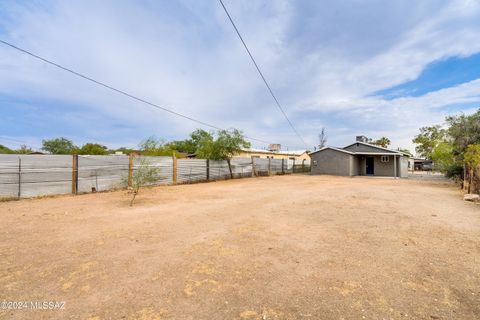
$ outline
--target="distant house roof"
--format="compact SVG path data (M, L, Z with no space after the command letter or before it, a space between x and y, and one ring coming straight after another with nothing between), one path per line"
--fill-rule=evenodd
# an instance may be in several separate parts
M307 152L307 150L291 150L271 151L263 149L253 148L246 148L241 150L245 152L256 153L275 154L285 155L289 155L298 156L303 154Z

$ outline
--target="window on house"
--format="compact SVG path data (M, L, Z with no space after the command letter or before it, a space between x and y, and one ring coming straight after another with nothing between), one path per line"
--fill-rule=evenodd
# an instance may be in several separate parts
M315 166L317 166L317 161L315 159L313 162L314 167Z
M381 162L389 162L389 156L381 156Z

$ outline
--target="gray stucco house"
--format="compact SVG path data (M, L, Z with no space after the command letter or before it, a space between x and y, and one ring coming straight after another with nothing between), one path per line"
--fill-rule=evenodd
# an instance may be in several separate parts
M329 147L325 147L309 154L311 158L311 174L318 174L348 176L373 176L396 177L404 178L408 177L408 160L410 156L405 153L384 148L364 142L365 138L359 135L356 142L349 145L343 148Z

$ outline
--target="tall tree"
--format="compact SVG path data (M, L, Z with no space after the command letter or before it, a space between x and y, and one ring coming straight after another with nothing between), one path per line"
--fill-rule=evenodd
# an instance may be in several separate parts
M162 150L163 150L164 141L160 139L158 139L154 136L151 136L146 139L142 141L139 145L140 150L143 155L153 156L158 155L158 153Z
M108 149L106 146L96 143L85 143L78 151L78 153L82 155L107 155L108 153Z
M409 149L403 148L399 148L398 151L405 153L411 156L413 156L413 155L410 151Z
M462 165L458 164L453 153L453 149L451 144L446 141L442 141L436 145L431 154L429 158L434 161L435 165L435 169L446 173L447 177L449 175L448 172L452 170L452 165Z
M16 153L13 150L5 146L0 144L0 154L11 154Z
M232 157L240 152L244 148L250 148L250 143L246 141L241 131L237 129L232 129L230 130L218 130L216 139L214 139L212 135L203 135L199 141L199 147L197 151L197 156L201 158L216 160L226 160L228 164L231 177L233 178L233 174L230 161Z
M390 139L386 137L381 137L381 138L371 142L371 144L372 144L383 147L383 148L387 148L391 143Z
M61 138L57 138L48 140L42 140L42 147L41 149L52 154L72 154L75 152L77 148L72 141L63 137L59 137Z
M474 144L480 144L480 109L473 114L468 116L463 114L454 116L450 116L446 118L446 121L449 126L448 130L448 134L451 139L455 154L463 154L466 150L469 145Z
M468 183L468 179L476 176L473 159L478 155L480 142L480 108L475 113L468 115L463 114L450 116L446 117L446 129L443 129L440 125L420 128L420 133L412 141L417 144L416 151L421 155L434 160L435 166L447 176L463 180L464 188Z
M15 150L15 153L20 154L29 154L33 152L33 150L27 146L25 145L21 145L20 148Z
M464 155L464 162L468 170L469 181L468 186L468 192L469 194L472 190L474 178L477 176L478 178L478 172L480 165L480 144L471 144L467 146L466 151ZM479 187L477 183L477 188Z
M202 129L197 129L190 134L190 138L185 140L181 140L173 141L167 144L168 147L179 152L190 154L195 154L200 145L201 140L213 140L213 134Z
M319 142L318 149L321 149L325 147L326 146L327 138L326 131L324 127L323 126L319 135Z
M412 141L416 145L415 149L418 155L430 159L434 150L439 143L445 140L446 132L439 124L434 126L427 126L420 128L420 134L416 135Z
M163 139L157 139L154 135L140 142L139 146L141 154L147 156L171 156L175 154L178 158L180 155L176 150L172 149L170 145L165 143Z

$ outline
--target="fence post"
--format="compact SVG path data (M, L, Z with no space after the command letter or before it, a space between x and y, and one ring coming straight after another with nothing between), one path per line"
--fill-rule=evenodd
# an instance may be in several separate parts
M173 174L172 178L173 184L177 184L177 159L175 155L175 153L174 152L172 156L173 164Z
M209 181L210 179L210 162L208 158L206 161L206 180Z
M256 176L255 162L254 159L255 159L252 155L251 159L252 163L252 177Z
M268 161L268 174L270 177L271 173L271 159L269 156Z
M284 160L286 159L282 158L282 169L281 173L282 171L282 175L285 174L285 168L284 163L285 161Z
M305 159L303 159L302 162L302 173L306 172L305 171Z
M78 154L73 154L72 157L72 194L77 194L78 190Z
M128 187L130 187L132 186L133 170L133 154L129 154L129 159L128 176Z
M19 156L18 169L18 200L20 199L21 195L21 159Z

